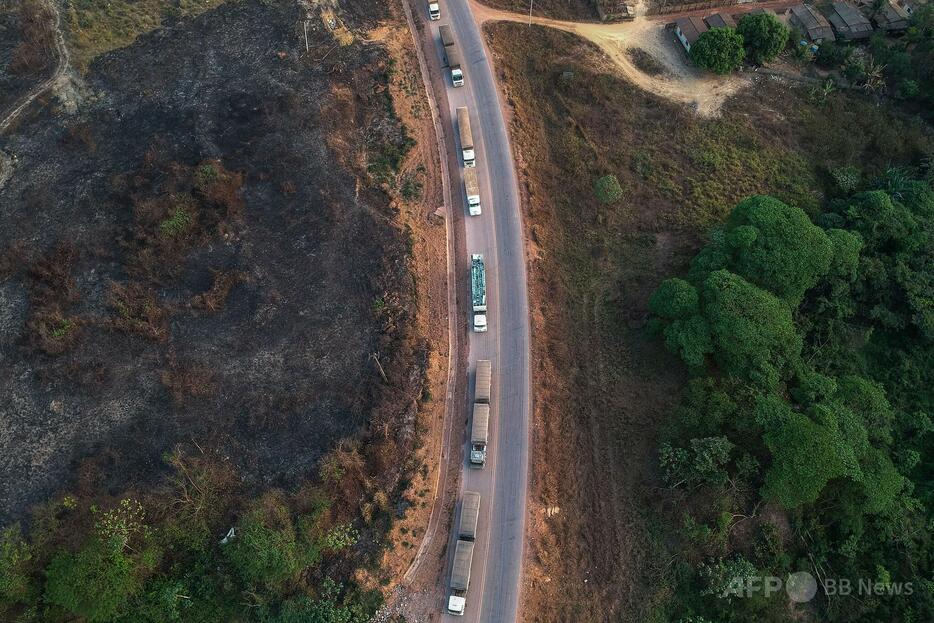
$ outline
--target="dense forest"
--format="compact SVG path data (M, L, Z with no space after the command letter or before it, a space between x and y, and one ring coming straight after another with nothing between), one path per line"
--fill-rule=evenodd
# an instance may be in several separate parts
M667 572L672 598L662 601L660 620L701 621L787 621L793 607L806 609L816 621L934 621L934 549L930 529L934 504L931 467L934 358L934 168L929 160L918 169L891 169L878 179L864 180L852 167L829 171L835 193L815 215L765 195L742 200L694 258L686 276L664 280L650 300L653 327L694 372L689 389L659 447L659 465L667 485L687 504L675 539L684 556ZM764 591L761 578L776 577L781 581L798 572L811 586L785 586L789 591Z

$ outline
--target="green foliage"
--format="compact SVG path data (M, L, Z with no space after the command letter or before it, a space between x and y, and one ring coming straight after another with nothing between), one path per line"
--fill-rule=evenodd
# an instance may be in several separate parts
M724 373L744 379L758 386L774 387L784 375L783 368L797 359L801 348L801 338L796 332L788 306L771 294L754 286L737 275L723 269L710 274L703 284L702 305L713 339L715 359Z
M11 605L25 602L32 596L34 589L30 575L33 553L32 548L23 538L19 524L15 524L0 531L0 614Z
M623 197L624 192L616 176L614 175L606 175L597 179L594 184L594 192L598 200L604 204L612 204L617 202Z
M235 571L247 584L274 587L295 576L302 568L295 536L290 526L269 527L261 511L254 511L241 518L236 535L224 548L225 556Z
M739 20L736 31L742 36L747 52L748 58L755 63L761 64L772 61L784 50L789 38L789 28L780 22L774 14L768 13L759 14L746 14Z
M124 611L130 597L138 589L138 581L134 575L133 562L123 551L122 545L116 540L104 540L96 536L75 553L62 553L53 558L46 572L47 578L45 598L49 603L56 605L75 615L82 617L93 623L111 621Z
M725 268L766 289L793 305L797 304L808 290L828 271L832 260L833 247L825 232L813 225L805 213L771 197L757 196L740 202L731 213L724 227L725 236L712 242L699 255L692 267L690 275L693 281L700 281L708 271Z
M183 206L176 206L170 216L159 223L160 232L165 236L170 237L176 237L186 232L190 227L192 223L192 216Z
M652 313L662 318L671 319L687 318L699 313L699 296L696 288L686 281L679 278L671 278L663 282L653 294L649 302L649 308Z
M704 484L721 485L729 479L724 467L730 460L730 456L734 446L726 437L691 438L689 448L676 448L667 443L661 445L659 451L659 460L665 476L666 483L672 488L683 484L690 488Z
M834 422L818 423L805 414L794 412L784 404L780 420L774 428L765 433L763 439L773 456L773 462L766 474L764 496L779 501L785 508L794 508L806 503L814 502L831 479L853 474L857 460ZM780 405L772 398L770 407Z
M718 74L728 74L740 67L745 57L744 41L742 35L732 28L713 28L701 34L697 41L691 46L690 55L694 63L700 67Z
M827 69L836 69L842 66L848 59L852 52L852 48L832 41L824 41L819 47L815 57L817 64Z

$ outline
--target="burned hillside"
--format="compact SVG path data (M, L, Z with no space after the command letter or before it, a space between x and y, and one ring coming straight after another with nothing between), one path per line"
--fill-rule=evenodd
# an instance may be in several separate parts
M0 190L0 371L0 522L22 517L30 505L84 478L111 491L144 484L166 469L163 456L178 444L219 450L254 489L295 485L338 440L355 433L374 416L397 421L407 416L421 388L420 356L409 321L413 301L406 235L395 222L385 187L410 144L385 88L390 63L383 48L360 41L339 47L320 20L308 20L308 50L298 4L249 1L222 6L195 19L170 23L126 48L99 57L89 68L78 113L68 116L51 101L21 120L15 133L0 139L0 149L17 157L12 177Z

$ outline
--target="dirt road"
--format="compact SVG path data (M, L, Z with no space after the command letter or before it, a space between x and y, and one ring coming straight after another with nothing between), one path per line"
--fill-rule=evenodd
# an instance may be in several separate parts
M4 133L21 113L39 96L49 89L63 76L69 65L70 60L61 29L61 21L59 12L53 1L47 0L47 4L54 15L55 44L58 57L58 63L55 70L51 76L39 85L8 112L0 122L0 134Z
M689 63L683 50L665 24L679 18L681 14L648 17L643 15L643 3L637 4L637 16L634 21L605 24L560 21L536 16L531 17L531 23L574 33L596 44L619 69L628 80L647 91L673 101L692 105L698 113L707 116L716 115L724 102L748 82L742 75L723 77L700 71ZM471 0L470 5L478 22L505 21L529 23L529 16L491 8ZM630 54L631 49L642 49L665 69L657 75L647 74L636 66ZM732 13L745 12L759 6L789 6L791 2L783 1L729 8ZM703 13L708 14L715 10L710 9Z

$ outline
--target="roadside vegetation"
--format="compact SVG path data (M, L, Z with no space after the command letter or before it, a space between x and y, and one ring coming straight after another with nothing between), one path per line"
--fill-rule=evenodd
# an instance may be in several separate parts
M931 620L934 616L934 593L929 582L933 550L926 533L933 507L931 473L922 460L931 454L934 317L929 296L934 260L934 169L892 169L828 200L812 221L803 210L761 195L740 202L692 261L687 275L664 281L649 300L654 326L692 371L692 380L658 451L663 478L687 509L675 525L680 559L662 578L673 596L659 605L658 616L675 620L698 616L717 621L784 620L790 609L786 594L747 594L748 579L808 571L821 587L842 578L873 585L869 594L817 596L814 604L822 621Z
M495 23L487 31L515 113L512 131L521 160L531 249L536 395L532 514L533 546L527 607L542 608L538 621L712 621L823 620L895 620L890 613L927 621L924 601L834 599L792 609L782 597L729 602L716 597L717 579L801 569L827 577L870 577L890 584L930 576L923 526L929 518L918 504L928 480L907 454L926 452L912 428L924 406L904 401L924 394L930 347L913 346L925 316L930 260L922 216L930 210L927 186L934 134L921 118L863 93L802 87L764 77L725 105L721 117L708 120L621 81L595 48L567 33ZM881 420L873 420L855 404L871 400ZM907 248L873 238L897 231ZM805 458L816 463L805 473L795 472ZM895 538L917 539L912 545L892 545ZM740 258L724 249L748 249ZM883 211L888 225L873 221Z

